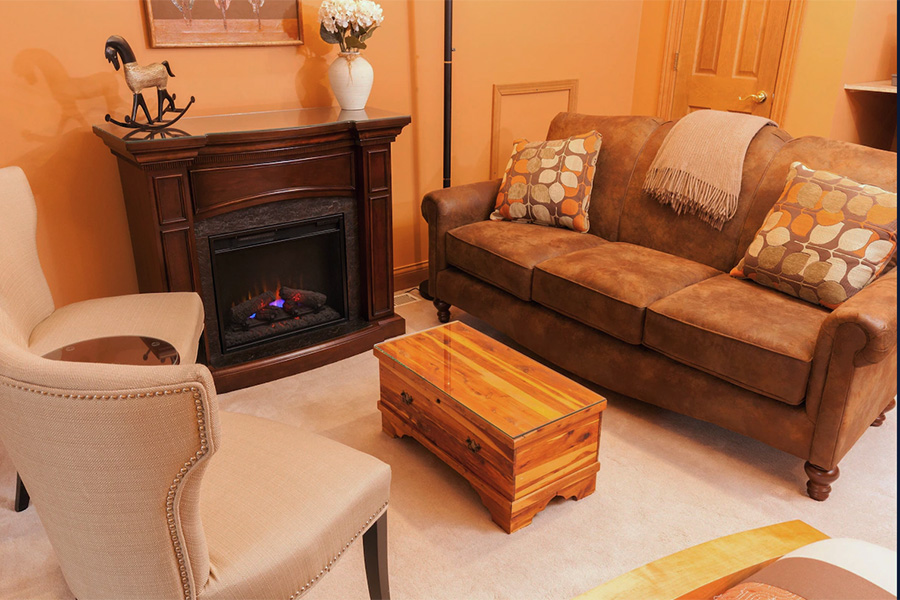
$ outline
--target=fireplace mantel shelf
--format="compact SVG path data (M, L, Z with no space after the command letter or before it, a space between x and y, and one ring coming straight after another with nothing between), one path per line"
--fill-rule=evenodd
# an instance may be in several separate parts
M373 344L406 331L403 319L394 313L393 298L391 198L391 144L409 122L411 117L375 108L358 111L341 111L336 108L312 108L222 115L186 116L173 129L152 133L129 130L107 123L94 126L94 131L117 158L141 292L190 291L200 293L206 312L206 330L200 356L211 368L220 392L243 387L317 367L369 349ZM280 210L286 223L303 218L304 207L326 204L351 210L359 258L350 275L359 279L358 328L344 328L335 338L272 353L262 350L247 353L245 361L233 351L229 356L211 333L217 325L214 285L208 260L209 231L219 231L224 223L243 224L246 220L279 219Z
M146 132L125 129L110 123L94 125L93 130L116 153L140 162L158 157L162 153L180 150L179 157L188 158L195 156L206 146L275 142L314 136L354 133L362 139L387 135L394 137L411 121L409 116L374 108L356 111L345 111L335 107L314 108L185 117L174 127L158 132Z

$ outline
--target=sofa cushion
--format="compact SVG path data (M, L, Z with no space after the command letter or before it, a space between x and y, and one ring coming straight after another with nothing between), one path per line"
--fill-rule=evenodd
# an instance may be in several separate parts
M562 139L586 131L595 130L601 134L603 148L598 157L589 210L590 233L611 241L617 241L619 219L628 185L631 180L636 161L649 136L663 122L655 117L639 116L597 116L564 112L559 114L551 121L546 139Z
M596 163L601 144L601 135L594 130L564 139L529 143L526 139L516 140L496 199L495 210L489 217L493 220L509 220L522 223L534 223L571 229L583 233L588 231L589 225L587 209L590 201Z
M797 161L792 164L783 193L769 213L753 241L731 275L751 279L760 284L826 307L835 308L872 281L884 270L896 251L897 195L875 186L864 185L847 178L824 171L816 171Z
M677 214L668 206L662 205L657 199L643 191L644 180L656 155L672 126L671 122L661 126L650 136L636 163L626 194L620 218L617 241L634 243L703 263L725 272L733 267L745 221L749 218L754 217L754 227L758 228L763 216L771 208L778 196L762 196L755 191L771 160L790 137L787 133L775 127L765 127L754 137L747 150L742 167L742 181L736 214L718 230L690 214Z
M557 256L580 250L605 244L604 240L596 236L580 234L570 230L502 221L483 221L466 225L449 231L446 238L446 251L448 263L474 276L528 301L531 297L533 267L538 263Z
M646 313L643 344L673 359L777 400L793 405L801 404L805 397L810 368L819 330L830 311L744 280L739 280L723 274L697 283L652 304Z
M718 270L703 264L640 246L624 243L608 243L603 245L554 258L538 264L535 269L532 294L534 300L550 308L629 343L641 344L643 335L645 309L656 301L699 281L721 274Z
M855 181L865 182L892 192L897 192L897 153L871 148L857 144L811 136L791 140L784 144L770 163L760 181L754 197L754 202L741 231L735 254L730 262L732 266L738 262L754 239L767 214L782 193L793 162L799 161L833 173L838 173ZM604 133L604 146L607 138Z

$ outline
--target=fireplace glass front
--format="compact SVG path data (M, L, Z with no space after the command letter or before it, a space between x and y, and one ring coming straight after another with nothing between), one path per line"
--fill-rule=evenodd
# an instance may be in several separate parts
M225 353L345 321L348 316L347 267L343 215L330 215L263 228L254 229L226 235L210 236L209 240L221 350Z

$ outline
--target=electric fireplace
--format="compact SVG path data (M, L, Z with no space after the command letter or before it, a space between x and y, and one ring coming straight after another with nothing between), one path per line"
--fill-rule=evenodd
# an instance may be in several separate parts
M351 198L295 198L290 200L237 209L195 223L200 290L206 316L206 363L213 367L226 368L309 347L364 328L368 325L361 304L358 204Z
M183 118L177 128L159 132L127 132L106 123L93 128L117 158L140 292L191 291L200 294L206 317L199 359L210 368L220 393L308 370L370 349L374 343L405 332L405 321L393 311L391 172L391 144L410 119L378 109L347 112L334 107Z
M287 336L295 335L346 320L348 313L344 220L342 214L218 236L210 237L211 265L215 290L215 300L221 350L225 353Z

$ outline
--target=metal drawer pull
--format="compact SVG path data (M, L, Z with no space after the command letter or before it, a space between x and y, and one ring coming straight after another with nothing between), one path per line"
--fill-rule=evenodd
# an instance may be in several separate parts
M478 452L481 448L480 444L479 444L474 440L468 437L467 436L466 443L469 450L473 452Z
M402 391L400 397L401 395L401 399L405 404L410 405L413 403L413 398L410 394L405 391Z

